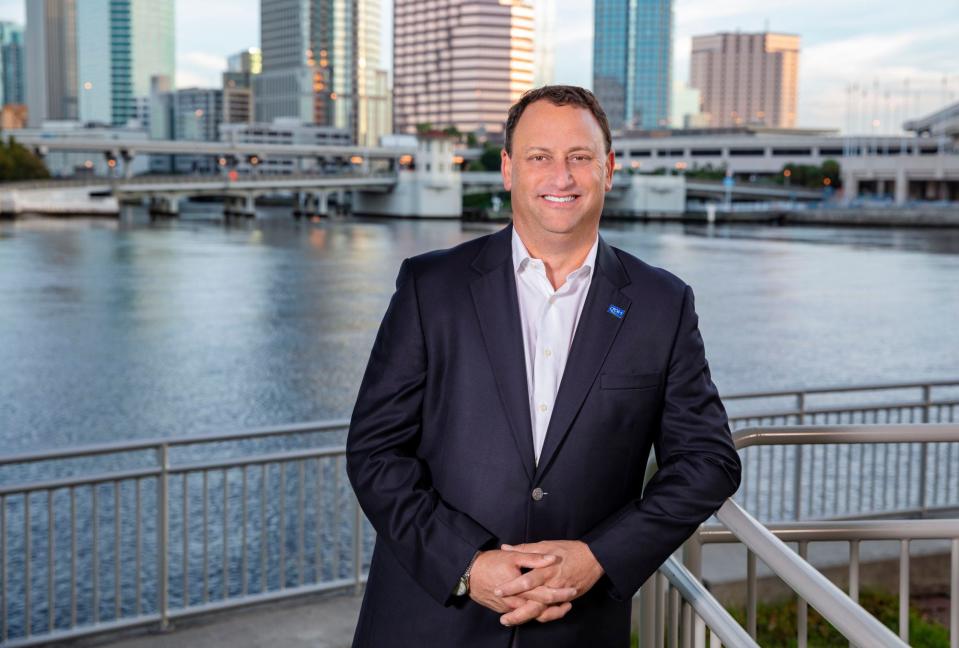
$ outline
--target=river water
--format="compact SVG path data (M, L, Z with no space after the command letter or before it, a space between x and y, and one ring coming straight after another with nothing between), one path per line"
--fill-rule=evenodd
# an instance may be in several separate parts
M128 211L120 221L39 219L0 223L0 447L7 452L126 439L224 431L349 416L367 356L402 258L432 249L448 247L501 227L457 222L341 220L295 221L282 209L264 209L256 220L223 224L215 206L191 205L180 220L153 223L139 210ZM608 242L676 274L692 285L711 367L721 392L959 377L959 232L946 230L875 230L765 227L684 227L680 225L610 222L601 231Z

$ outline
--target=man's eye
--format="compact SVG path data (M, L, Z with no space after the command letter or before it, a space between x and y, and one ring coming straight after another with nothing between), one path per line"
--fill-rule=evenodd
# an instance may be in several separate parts
M547 156L543 155L535 155L530 157L531 162L532 161L543 161L547 159Z
M590 156L586 155L575 155L571 157L573 161L582 162L588 161L591 159Z

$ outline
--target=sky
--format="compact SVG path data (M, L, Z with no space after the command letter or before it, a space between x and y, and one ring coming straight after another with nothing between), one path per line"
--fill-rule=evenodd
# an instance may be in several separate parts
M893 132L904 118L926 114L959 97L959 0L678 0L674 0L673 77L678 83L688 81L691 36L724 31L758 32L767 29L801 35L798 126L862 132ZM177 87L218 86L226 55L259 44L259 0L176 0ZM592 2L588 0L556 0L556 59L555 82L591 86L592 46ZM0 0L0 18L23 23L25 0ZM389 66L391 34L383 31L384 66ZM389 26L393 0L383 0L383 27ZM848 91L853 84L858 85L854 96ZM873 118L881 121L878 127L872 125ZM903 91L908 78L908 94Z

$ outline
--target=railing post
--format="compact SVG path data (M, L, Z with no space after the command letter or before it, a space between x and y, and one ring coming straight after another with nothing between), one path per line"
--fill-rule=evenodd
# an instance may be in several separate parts
M655 572L640 588L638 596L639 611L638 620L638 626L639 646L658 646L662 643L655 643L656 621L656 582L657 576Z
M683 562L688 571L698 580L702 580L702 543L699 538L698 530L683 544Z
M166 631L170 628L168 610L168 552L167 548L169 516L168 503L168 447L165 443L157 447L160 472L157 491L158 536L157 547L159 563L158 568L158 607L160 618L160 631Z
M927 506L927 495L926 491L927 483L928 457L928 443L923 443L921 447L919 481L919 502L920 510L925 513ZM930 416L931 396L931 385L922 385L922 399L923 403L922 420L924 424L929 423Z
M794 455L794 477L793 482L794 498L794 520L798 521L801 517L802 492L801 485L802 481L803 445L796 445L793 447Z

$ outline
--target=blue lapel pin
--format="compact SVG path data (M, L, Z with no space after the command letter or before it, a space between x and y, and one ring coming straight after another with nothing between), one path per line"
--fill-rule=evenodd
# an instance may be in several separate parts
M624 318L625 310L617 306L610 304L607 310L607 312L620 319Z

